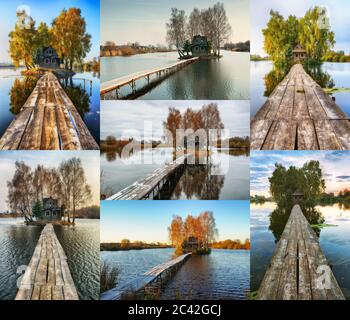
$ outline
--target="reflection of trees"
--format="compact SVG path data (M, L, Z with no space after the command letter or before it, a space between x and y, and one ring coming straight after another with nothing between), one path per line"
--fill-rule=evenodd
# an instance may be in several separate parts
M350 203L348 202L339 202L338 205L339 209L342 210L350 210Z
M277 243L278 239L279 240L284 230L286 224L289 218L293 205L293 203L289 203L284 206L279 206L271 213L270 218L270 224L269 229L273 234ZM315 225L324 223L324 218L321 212L314 207L309 207L301 206L302 211L304 215L308 221L311 225ZM313 228L317 235L319 237L321 229L319 228Z
M266 74L264 78L265 86L264 96L268 97L273 91L278 84L284 79L288 72L289 72L290 68L280 68L275 65L273 69L267 74ZM308 74L323 88L334 88L335 84L331 76L327 72L323 71L321 65L315 65L311 66L305 64L304 67Z
M34 77L26 77L23 79L15 79L15 80L12 87L10 91L10 111L14 114L18 114L26 101L35 87L38 80Z
M82 85L74 85L73 79L74 78L71 77L67 78L63 78L63 80L61 83L63 86L65 91L69 97L79 113L82 118L84 118L84 114L88 113L90 110L90 96L86 90L84 89Z
M336 85L335 84L332 78L327 72L323 71L321 65L310 66L306 65L305 64L305 68L306 70L313 79L323 88L332 88Z
M214 165L209 163L204 165L187 165L186 169L175 188L173 195L174 199L179 199L182 192L185 194L187 199L193 199L191 198L214 200L219 199L220 193L223 187L225 179L225 175L212 175L211 173L214 169Z
M275 88L284 78L288 72L288 70L286 69L279 68L275 66L269 73L265 75L264 79L265 83L265 87L264 96L268 97L272 93Z

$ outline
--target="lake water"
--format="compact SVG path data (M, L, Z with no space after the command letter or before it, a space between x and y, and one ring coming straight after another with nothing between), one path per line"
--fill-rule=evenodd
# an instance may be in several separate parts
M100 270L99 249L99 220L86 220L76 219L76 226L55 226L55 231L58 238L68 257L68 262L80 299L98 299L99 295L99 274ZM17 279L21 274L16 272L20 266L25 266L29 263L42 230L42 226L27 226L23 224L23 219L9 219L0 219L0 300L14 299L17 292Z
M55 226L56 235L65 251L68 259L68 263L74 282L76 285L80 299L87 300L99 300L100 284L100 258L99 254L100 234L100 225L98 219L76 219L76 224L73 226Z
M156 100L245 100L249 99L249 60L250 58L248 53L236 53L228 51L222 51L223 58L219 59L203 59L198 61L183 68L163 81L146 93L140 97L141 99ZM126 57L101 57L101 81L103 82L131 74L140 71L168 65L178 61L178 56L176 52L170 52L166 53L155 53L143 54ZM126 86L119 91L123 97L130 93L130 88ZM137 83L137 88L141 88L146 84L146 80L139 80Z
M246 298L249 288L249 251L239 250L221 250L213 249L210 255L204 256L194 256L187 260L174 276L166 285L161 295L161 299L242 299ZM101 259L109 265L118 266L120 270L120 274L117 286L121 286L135 277L140 275L158 264L163 263L171 259L174 249L154 249L107 252L101 252Z
M333 205L316 207L322 214L325 219L325 224L331 224L336 226L321 228L319 240L322 250L325 255L342 290L347 299L350 299L350 211L340 207L337 204ZM273 234L273 230L269 230L270 222L269 218L271 213L277 206L273 203L265 203L262 205L251 204L251 291L256 291L259 287L268 265L273 255L275 247L275 238Z
M100 81L96 74L84 72L82 73L76 73L72 79L72 81L68 81L68 86L65 90L77 108L85 123L95 139L99 144L100 134L99 126L100 124L100 97L99 93L100 87ZM36 79L32 77L28 78L21 76L21 70L8 69L4 68L0 68L0 137L2 136L34 88L36 83ZM84 81L79 79L85 79L92 80L92 88L90 91L90 83L87 81L84 90ZM63 85L64 83L61 79Z
M249 182L249 155L243 152L221 152L213 151L210 157L207 165L188 165L174 187L169 194L161 193L161 199L205 199L209 200L220 199L248 199L250 187ZM136 181L146 177L152 173L155 169L162 167L173 160L172 148L158 148L156 149L146 149L133 155L126 159L121 159L117 153L101 153L101 169L103 173L101 187L102 193L110 195L118 192L132 184ZM135 163L138 159L143 159L140 164Z
M266 100L267 97L263 94L266 90L264 78L273 68L273 63L270 61L252 61L250 65L251 83L250 93L251 99L251 117L252 119ZM335 87L340 87L350 88L350 63L333 63L327 62L322 64L322 71L329 74L334 83ZM350 116L350 92L339 92L332 95L336 98L336 102L347 115Z

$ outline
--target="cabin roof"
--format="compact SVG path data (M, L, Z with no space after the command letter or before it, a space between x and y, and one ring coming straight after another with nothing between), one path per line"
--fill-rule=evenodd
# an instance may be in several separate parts
M300 45L302 44L297 44L293 50L293 53L306 53L306 50Z

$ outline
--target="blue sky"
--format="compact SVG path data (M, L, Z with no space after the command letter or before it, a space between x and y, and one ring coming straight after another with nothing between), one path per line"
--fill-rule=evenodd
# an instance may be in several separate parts
M165 25L169 18L172 7L185 10L187 15L196 7L200 9L204 9L218 2L224 3L229 21L233 30L230 40L235 42L249 40L249 0L170 0L102 0L101 3L101 24L101 44L108 40L116 42L118 44L124 44L130 42L138 42L146 45L151 44L166 44L166 30Z
M242 241L249 237L249 201L228 201L224 200L220 201L168 201L133 201L128 200L124 201L101 201L101 242L116 242L126 238L132 241L139 240L149 242L169 242L167 229L171 222L173 215L178 215L185 217L189 214L196 216L204 211L213 211L219 233L219 240L232 239L241 239Z
M113 135L117 137L122 136L123 131L131 129L140 131L137 136L149 136L153 133L154 139L160 139L164 135L163 126L163 122L167 117L169 107L174 107L184 112L189 106L194 110L199 110L203 105L208 104L208 101L183 101L179 100L173 101L145 101L140 100L132 101L119 101L105 100L101 102L101 137L102 139L109 135ZM250 116L250 108L249 101L244 101L237 100L233 101L209 101L213 103L217 103L225 129L229 130L230 136L249 136L250 130L249 122ZM144 121L152 122L152 132L149 130L144 130Z
M87 56L87 60L99 56L99 44L100 22L100 0L52 0L48 1L38 0L0 0L1 7L0 16L0 62L12 62L8 54L8 34L13 29L16 22L16 11L18 7L24 5L29 7L31 15L36 22L36 26L42 21L50 25L53 19L60 13L63 8L77 7L82 10L82 15L85 19L87 24L87 31L92 37L92 45L91 50Z
M251 0L251 52L254 54L264 55L263 46L263 38L261 30L265 27L269 19L269 13L271 9L276 10L286 17L290 14L296 15L298 17L303 16L308 9L316 5L327 7L330 18L331 27L335 34L336 43L335 50L343 50L348 53L350 53L350 21L349 17L350 3L348 0L298 0L294 1L268 0Z
M302 151L252 151L250 159L251 159L251 178L251 196L256 194L268 196L269 194L269 183L268 179L274 170L275 163L283 164L286 167L293 165L300 168L305 162L312 160L318 160L320 163L326 183L326 192L337 192L346 188L349 188L350 176L350 151Z
M92 187L93 197L91 204L99 204L100 159L100 153L97 151L59 151L61 152L53 151L1 151L0 162L0 212L8 210L7 202L7 181L11 180L14 174L15 164L16 161L23 161L33 169L39 164L45 165L47 167L57 167L61 161L69 159L73 157L81 158L88 184Z

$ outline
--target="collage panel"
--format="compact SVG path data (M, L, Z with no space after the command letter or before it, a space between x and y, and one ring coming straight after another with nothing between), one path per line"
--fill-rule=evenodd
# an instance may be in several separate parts
M99 15L100 1L82 0L75 3L68 0L51 2L49 7L43 7L40 0L28 0L24 5L22 1L16 0L1 6L0 16L1 26L0 73L0 102L1 106L0 127L0 150L99 150L100 121L99 116L100 108L99 31L100 22Z
M0 200L0 300L99 300L100 261L99 256L99 234L100 230L99 217L99 151L67 151L58 153L53 151L2 151L0 159L1 176L0 189L2 196Z
M208 101L192 100L190 101L101 101L101 199L114 200L137 200L146 199L177 200L181 199L188 200L245 200L249 198L249 101Z
M101 1L101 79L101 99L183 100L249 100L249 48L250 44L249 11L249 0L224 0L219 2L210 0L197 1L180 0L175 3L169 0L148 2L115 0L117 1Z
M250 276L249 201L184 201L101 201L101 300L108 300L239 300L248 298Z
M350 75L349 36L346 31L349 25L345 12L348 4L342 1L304 1L296 5L293 1L281 2L271 0L265 1L251 0L251 32L252 36L251 59L251 149L256 150L350 150L350 126L349 83Z
M350 222L349 205L349 172L350 152L343 151L252 151L251 163L251 293L254 299L265 300L338 300L349 299Z

